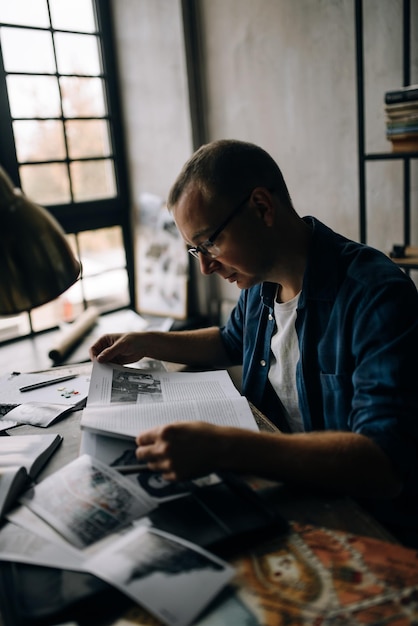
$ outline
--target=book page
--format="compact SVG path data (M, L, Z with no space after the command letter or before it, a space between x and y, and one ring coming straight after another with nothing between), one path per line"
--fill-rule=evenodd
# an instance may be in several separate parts
M2 528L0 535L0 560L5 561L28 563L56 568L61 568L76 571L84 571L83 563L84 559L83 554L79 552L67 544L49 541L44 537L28 529L10 522Z
M82 455L45 479L23 495L20 501L65 537L73 546L82 549L110 534L118 531L136 519L147 514L156 506L153 500L139 487L111 468L87 455Z
M81 434L80 455L88 454L110 466L132 466L138 463L135 455L136 447L134 440L99 434L85 429ZM145 471L139 471L125 476L130 481L140 485L153 500L159 503L166 502L187 495L194 486L202 486L215 484L221 480L216 474L212 474L192 480L182 481L170 481L163 478L161 472Z
M145 370L112 364L101 364L94 361L87 400L87 407L98 405L107 405L115 403L149 404L164 403L198 399L210 401L214 399L241 397L226 370L220 370L200 372L165 372Z
M81 418L81 427L98 432L133 438L140 433L157 426L172 423L178 421L202 421L221 426L233 426L258 431L258 428L248 403L244 397L239 396L234 399L228 398L206 402L195 400L165 404L146 405L122 404L104 407L93 407L84 409Z
M29 483L29 478L26 469L23 467L8 465L10 466L0 467L0 519L11 507L15 500Z
M41 468L52 454L61 442L62 438L58 433L37 433L26 435L20 435L5 437L0 437L0 467L15 466L19 466L24 467L29 475L33 478L38 474Z
M234 574L234 569L225 562L197 546L167 533L153 529L137 527L90 559L85 564L86 570L116 587L144 607L169 626L188 626L205 607L229 581Z

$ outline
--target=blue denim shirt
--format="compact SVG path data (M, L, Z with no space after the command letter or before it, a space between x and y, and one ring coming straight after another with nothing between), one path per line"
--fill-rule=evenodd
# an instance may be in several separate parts
M305 217L305 221L312 227L312 239L301 293L298 304L296 326L300 352L296 373L299 406L306 431L319 430L351 431L368 436L377 442L391 459L404 481L404 493L413 496L414 503L418 503L418 380L416 362L418 355L418 294L415 286L406 274L381 252L338 235L315 218ZM280 410L280 403L267 379L271 355L270 345L275 326L273 306L277 285L265 282L241 292L239 300L221 334L226 349L233 363L243 365L242 393L282 428L286 429Z

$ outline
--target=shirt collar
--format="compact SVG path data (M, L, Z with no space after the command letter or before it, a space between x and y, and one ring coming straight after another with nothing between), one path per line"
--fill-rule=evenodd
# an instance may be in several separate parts
M337 234L317 219L311 216L307 216L302 219L312 228L312 234L302 289L299 300L298 308L304 308L308 299L328 301L334 300L338 287L337 283L338 271L336 259L341 249L341 241L349 241ZM263 304L273 310L277 287L277 283L265 282L261 286L261 297Z

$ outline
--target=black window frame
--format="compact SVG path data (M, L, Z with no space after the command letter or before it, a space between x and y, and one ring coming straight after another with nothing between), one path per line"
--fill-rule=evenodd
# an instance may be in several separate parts
M121 226L126 258L126 266L128 279L130 308L135 308L134 253L131 222L129 189L119 86L114 38L112 13L110 0L92 0L96 16L97 28L92 34L96 35L101 43L102 72L97 76L106 82L105 96L107 105L107 114L105 118L109 124L112 147L112 158L114 165L116 195L110 198L44 206L57 220L68 234L74 234L77 238L78 233L116 226ZM12 119L7 92L6 78L7 74L4 67L2 52L0 44L0 162L16 186L21 187L18 162L12 125ZM45 28L48 33L53 29ZM26 26L16 26L21 29Z

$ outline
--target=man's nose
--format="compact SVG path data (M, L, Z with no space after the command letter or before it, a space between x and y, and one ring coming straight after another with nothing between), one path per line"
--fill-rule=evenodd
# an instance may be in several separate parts
M201 254L199 254L200 271L204 275L209 275L217 271L220 265L216 258L212 258L212 257Z

